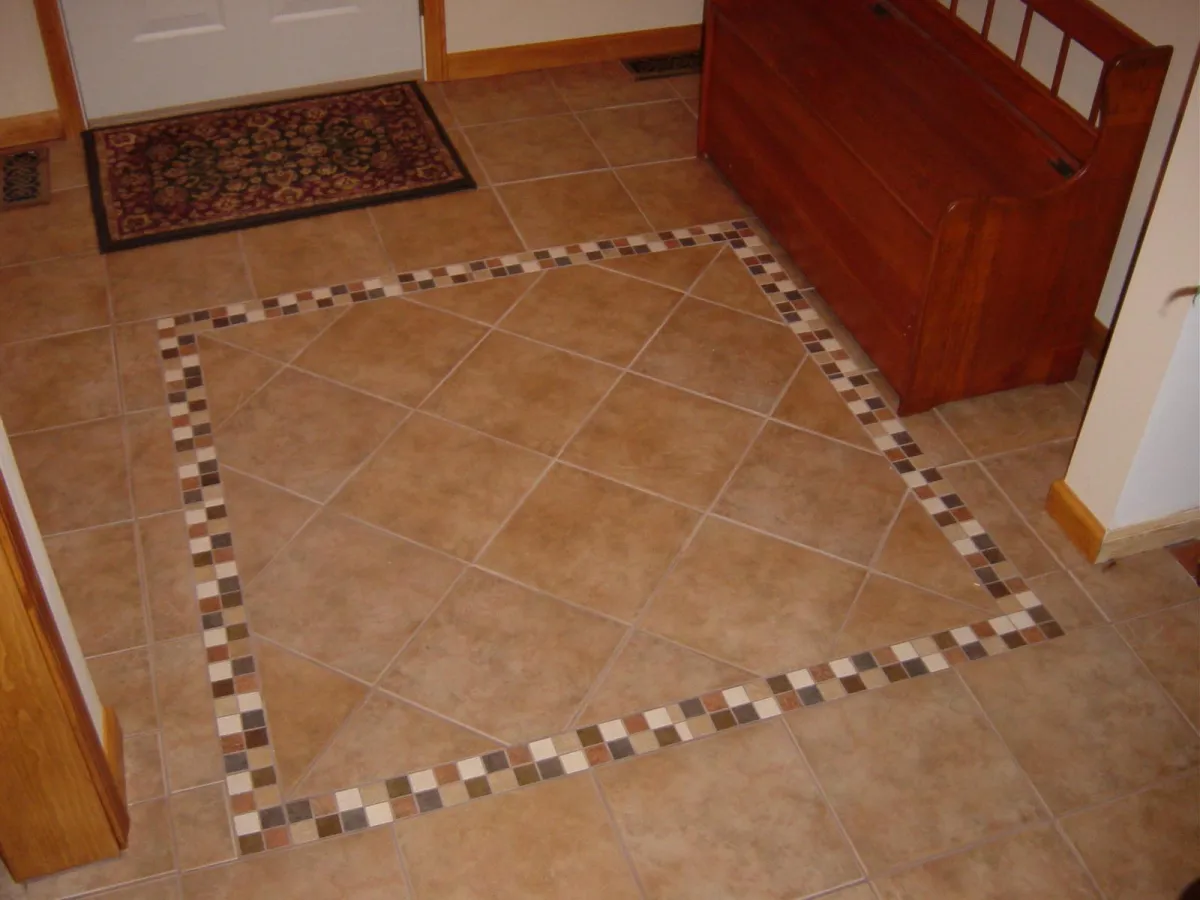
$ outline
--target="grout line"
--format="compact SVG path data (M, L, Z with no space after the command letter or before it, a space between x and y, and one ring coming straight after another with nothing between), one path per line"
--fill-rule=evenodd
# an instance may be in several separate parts
M629 872L642 900L648 900L649 896L632 854L629 849L623 832L618 823L607 797L593 767L587 771L596 797L602 810L618 849L628 868Z

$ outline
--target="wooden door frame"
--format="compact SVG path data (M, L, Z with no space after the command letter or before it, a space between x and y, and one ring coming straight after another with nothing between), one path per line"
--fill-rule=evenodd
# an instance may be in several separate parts
M425 79L430 82L443 81L449 79L445 8L445 0L421 0L421 14L424 45L424 57Z
M63 136L72 137L84 129L84 116L64 24L58 0L33 0L43 46L56 98L58 113Z

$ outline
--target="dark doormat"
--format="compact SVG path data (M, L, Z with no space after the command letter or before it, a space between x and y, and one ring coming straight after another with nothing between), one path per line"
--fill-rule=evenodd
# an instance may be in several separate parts
M408 82L348 92L187 115L91 130L83 134L96 225L102 253L373 205L475 188L474 181L416 82Z
M638 80L642 80L692 74L700 74L702 66L702 53L698 50L684 53L644 57L622 60L623 66Z

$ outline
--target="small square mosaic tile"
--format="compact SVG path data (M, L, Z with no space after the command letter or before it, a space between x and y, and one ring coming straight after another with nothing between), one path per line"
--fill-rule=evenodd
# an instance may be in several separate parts
M382 825L571 774L755 722L1054 639L1064 633L1013 566L850 356L746 221L728 222L587 242L464 262L197 311L160 320L158 328L176 460L183 497L214 712L224 754L225 781L240 853L250 854ZM226 506L197 339L201 333L315 311L627 256L663 253L707 244L730 247L876 445L998 605L1000 614L977 622L749 682L486 753L317 796L283 802L272 742L242 597L242 583Z

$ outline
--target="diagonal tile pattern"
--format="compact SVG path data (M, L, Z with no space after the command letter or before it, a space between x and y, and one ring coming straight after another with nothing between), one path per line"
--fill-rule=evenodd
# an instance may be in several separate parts
M822 306L795 269L729 226L573 246L554 243L673 226L740 216L742 208L702 162L672 160L696 80L630 81L618 67L604 64L427 90L487 189L242 235L224 235L99 259L77 228L84 190L55 193L62 234L41 214L0 253L0 354L44 358L72 331L117 350L82 393L46 382L46 408L18 383L10 403L56 423L13 439L48 542L73 558L59 573L103 698L117 706L129 737L135 845L123 860L31 885L28 896L64 896L135 882L112 897L180 897L172 866L184 869L183 897L305 892L317 896L498 896L496 877L519 896L654 895L889 897L1092 896L1092 876L1110 896L1177 895L1196 819L1170 802L1196 763L1194 734L1182 717L1196 701L1194 585L1152 553L1101 573L1069 555L1038 507L1079 407L1056 388L895 422L875 397L888 389L853 370L869 363L835 325L806 327ZM527 405L567 396L565 420L500 410L487 382L522 358L500 353L450 413L425 398L471 362L474 338L486 338L566 365L566 392L549 366L522 380ZM1101 635L1039 670L1028 688L1034 725L1023 722L1009 689L1047 648L1008 651L1062 634L1047 608L1067 627ZM1065 708L1079 765L1056 786L1043 763ZM780 724L754 724L795 709L788 725L848 720L799 754ZM879 757L845 778L828 748L866 721L858 752ZM525 150L541 126L571 135L534 176ZM868 885L856 859L905 858L901 869ZM1104 782L1117 798L1076 816L1077 796ZM1030 817L1019 768L1054 802ZM169 489L160 470L172 442L186 471ZM321 839L315 846L225 865L228 858ZM1147 669L1126 666L1105 614ZM604 371L590 403L572 373ZM759 325L785 333L790 352L745 352L774 346ZM1137 760L1103 742L1136 731ZM670 326L698 308L721 327ZM1080 688L1117 660L1108 692ZM155 316L175 315L164 361ZM303 292L258 301L273 279ZM368 275L373 280L309 292L313 284ZM896 791L882 816L854 811ZM978 716L994 721L1003 740L979 736ZM921 811L879 834L898 808ZM376 827L396 821L401 848ZM646 358L664 368L630 374Z

